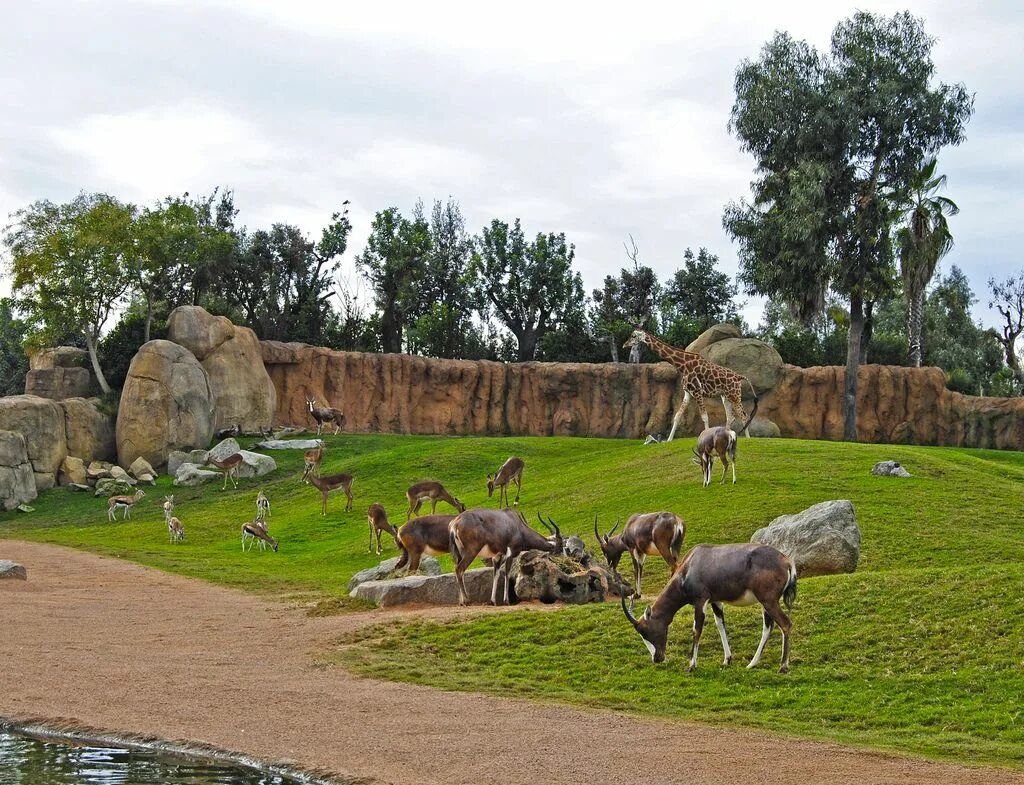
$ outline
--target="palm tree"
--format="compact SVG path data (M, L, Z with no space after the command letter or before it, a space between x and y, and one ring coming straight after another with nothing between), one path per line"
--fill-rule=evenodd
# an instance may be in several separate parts
M900 259L901 274L907 305L908 331L908 355L911 366L920 367L922 358L922 329L924 294L940 259L947 254L954 244L947 222L947 215L956 215L960 210L953 201L937 194L946 184L946 175L935 175L937 159L931 158L926 160L913 177L903 215L906 224L898 230L896 236Z

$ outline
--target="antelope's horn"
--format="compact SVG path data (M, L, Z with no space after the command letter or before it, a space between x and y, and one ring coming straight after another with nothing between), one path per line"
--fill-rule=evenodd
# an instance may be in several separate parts
M612 536L616 530L617 530L621 523L621 519L620 521L617 521L609 532L607 536L608 537Z
M602 540L598 527L598 516L599 515L595 514L594 525L594 530L595 536L599 543L600 544Z
M554 529L553 531L550 526L547 522L546 523L540 513L538 511L537 515L539 520L545 528L546 528L553 533L554 533Z
M561 538L561 534L558 526L553 520L549 518L548 521L553 530L553 532L557 537Z
M627 607L626 600L624 596L620 596L621 605L626 618L630 621L634 628L638 628L638 622L632 613L629 607Z

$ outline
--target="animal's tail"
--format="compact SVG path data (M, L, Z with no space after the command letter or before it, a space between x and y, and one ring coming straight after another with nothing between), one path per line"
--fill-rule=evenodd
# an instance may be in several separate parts
M449 551L454 563L458 564L461 558L461 551L457 536L453 527L449 524Z
M677 524L675 528L670 546L670 550L677 558L682 546L685 534L685 530L684 526Z
M745 379L751 388L754 402L752 410L748 418L741 429L739 434L748 435L747 430L752 421L756 415L758 409L759 401L756 391L752 383L747 379Z
M791 562L789 566L789 579L783 590L782 598L787 610L791 610L797 595L797 574L795 566Z
M730 431L729 440L727 446L727 454L731 462L735 464L737 445L737 437L735 433Z

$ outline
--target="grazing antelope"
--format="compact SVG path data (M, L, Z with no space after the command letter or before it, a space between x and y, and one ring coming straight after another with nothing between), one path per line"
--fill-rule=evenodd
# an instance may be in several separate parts
M304 452L304 469L303 480L310 472L314 472L319 475L321 466L325 451L325 445L323 441L318 441L319 446L315 449Z
M770 545L746 544L699 545L691 549L664 589L638 621L621 598L624 614L641 636L655 663L664 661L669 626L677 612L687 604L694 605L693 640L688 671L696 667L700 638L705 618L705 606L711 605L724 650L724 665L731 663L732 655L725 628L723 603L742 606L760 603L763 609L763 631L759 646L747 667L752 668L758 664L773 627L776 623L782 629L783 647L780 673L788 672L791 622L780 606L780 598L790 610L797 593L797 576L793 561Z
M174 505L174 495L165 496L165 499L163 505L163 509L165 517L165 521L169 521L173 515Z
M504 506L508 508L508 486L510 482L515 482L517 489L517 494L514 501L513 506L518 506L520 496L522 475L524 466L524 462L521 458L513 456L506 461L494 475L488 474L487 479L488 498L492 497L495 488L499 488L499 507L502 506L502 497L504 497Z
M345 512L352 510L353 496L351 488L354 479L352 475L344 473L340 473L324 477L322 476L307 475L304 480L307 484L311 484L319 490L322 496L321 515L327 515L327 500L329 492L342 488L347 497Z
M368 511L368 520L370 535L370 551L374 551L374 537L376 537L376 555L382 554L381 538L382 532L386 532L392 536L399 550L402 548L396 528L388 521L385 509L380 503L374 503L369 506Z
M243 456L239 453L234 453L221 460L217 459L211 455L207 456L206 463L220 469L224 476L224 483L221 490L226 489L227 482L230 477L234 488L237 488L237 477L239 468L243 461Z
M413 514L417 514L423 503L428 500L432 502L431 514L436 514L436 506L439 501L445 501L460 513L466 510L465 505L455 497L448 493L441 483L432 481L426 481L415 484L408 489L406 494L409 505L407 513L407 522Z
M278 544L277 540L270 536L267 529L264 521L254 521L243 524L242 529L242 551L246 551L246 543L248 539L249 551L255 542L259 543L260 550L265 550L268 543L274 552L278 552Z
M265 494L263 490L261 489L258 494L256 501L256 506L257 510L256 517L256 521L264 521L270 517L271 506L269 498Z
M108 498L108 521L116 521L116 510L119 508L124 510L122 520L130 518L130 512L132 508L139 500L145 496L145 492L139 488L132 496L120 495L112 496Z
M449 523L450 539L449 547L455 565L455 573L459 591L459 605L467 605L469 601L464 582L464 573L475 558L492 559L493 576L491 605L498 605L498 579L503 579L504 587L503 592L504 604L509 604L509 586L511 562L519 554L528 550L540 550L560 555L564 549L564 543L558 526L551 520L546 521L537 513L541 523L552 533L552 537L546 538L528 526L523 516L509 509L477 508L461 514Z
M450 553L449 523L457 516L451 515L424 515L407 522L398 530L398 540L402 554L394 569L401 569L408 565L408 573L415 573L419 568L421 559L424 554L435 556L446 555Z
M183 542L185 535L183 524L177 517L169 516L166 521L171 544Z
M723 465L723 472L720 482L724 483L731 462L732 468L733 484L737 483L735 465L736 461L737 433L724 426L718 426L703 430L698 438L696 448L692 450L694 454L693 463L701 468L703 479L703 487L707 487L711 483L712 467L715 455L718 455Z
M635 596L640 597L645 560L648 555L661 556L668 564L670 572L675 569L685 536L685 522L672 512L636 513L630 517L620 535L612 536L618 524L602 537L598 529L598 518L595 514L594 530L598 543L611 569L616 571L622 555L628 552L633 564L635 580Z
M333 423L335 427L334 431L334 435L338 434L344 414L340 410L328 407L323 408L317 407L315 399L306 399L308 410L313 419L317 422L317 436L321 435L325 423Z

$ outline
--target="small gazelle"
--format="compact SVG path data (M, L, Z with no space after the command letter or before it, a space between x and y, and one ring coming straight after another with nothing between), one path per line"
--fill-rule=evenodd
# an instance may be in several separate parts
M257 521L264 521L270 517L271 506L269 498L265 494L263 490L261 489L258 494L256 501L256 509L257 507L256 518Z

